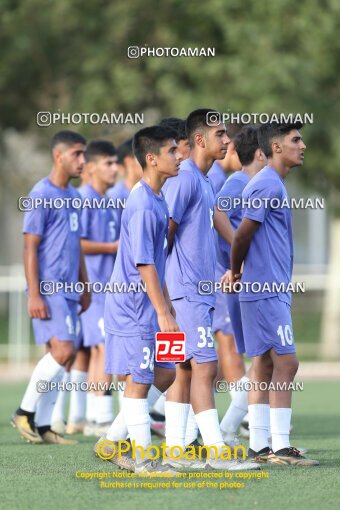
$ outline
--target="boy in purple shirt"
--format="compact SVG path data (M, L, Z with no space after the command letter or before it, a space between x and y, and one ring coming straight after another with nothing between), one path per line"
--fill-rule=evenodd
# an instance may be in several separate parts
M182 331L186 332L186 362L176 364L176 380L168 390L165 407L166 417L166 443L168 448L178 446L185 449L185 435L190 401L205 445L214 447L214 455L206 462L209 467L220 469L241 469L258 467L222 460L217 458L225 445L220 431L217 412L214 401L213 383L217 373L217 358L211 328L215 296L200 293L200 282L206 281L214 282L216 257L214 222L215 204L213 189L207 174L214 160L225 157L229 141L224 124L217 122L210 127L207 121L209 109L201 109L192 112L187 118L186 129L191 149L190 158L182 163L178 177L168 181L165 187L165 196L169 206L170 217L169 240L169 254L167 264L166 279L172 304L176 311L176 319ZM227 217L221 213L229 230L227 238L231 239L232 233Z
M173 380L172 363L169 370L154 366L155 335L157 331L179 331L165 284L165 266L168 249L168 230L169 218L168 209L161 189L166 179L177 175L181 157L174 139L173 131L157 126L141 129L135 136L133 145L135 155L143 169L143 179L135 185L130 194L123 212L118 252L111 282L124 286L134 285L135 289L106 295L105 311L106 353L106 371L111 374L126 375L126 384L123 401L123 412L118 415L105 438L114 441L125 440L127 431L131 440L145 451L151 444L148 392L155 378L155 386L151 387L153 403L167 388ZM138 449L134 470L138 473L143 471L148 472L169 471L169 467L145 459ZM127 429L120 437L116 435L116 421L124 421ZM147 290L138 287L143 281Z
M83 199L91 205L83 208L81 222L82 227L81 242L90 283L97 282L103 286L110 280L118 247L118 237L116 215L116 210L108 205L106 192L115 182L117 171L116 151L111 142L103 140L94 140L89 143L85 151L86 169L90 176L90 182L82 187L79 191ZM91 306L81 317L84 341L84 347L91 347L91 354L89 372L89 382L108 386L106 391L98 389L93 392L95 396L93 403L95 411L95 424L92 433L100 436L113 421L113 404L111 392L109 388L112 378L104 373L105 353L104 312L105 292L93 292ZM85 434L89 435L88 425Z
M50 175L36 184L30 194L32 201L32 208L24 214L24 261L28 292L28 311L33 320L33 326L36 342L47 345L49 351L39 362L34 370L19 408L12 418L12 423L25 440L35 443L73 444L52 431L50 426L55 394L50 390L43 393L38 383L43 380L46 386L53 381L62 381L64 368L71 363L75 355L77 307L80 302L81 311L85 311L90 303L90 294L86 291L80 296L73 287L78 281L87 282L87 276L80 244L80 209L74 206L74 199L80 200L79 194L69 183L72 177L79 177L84 167L84 153L86 141L80 134L70 131L61 131L52 138L51 147L53 166ZM57 283L62 288L55 292Z
M220 298L221 304L228 309L234 336L230 345L229 340L222 330L216 333L219 343L219 350L223 345L222 357L224 353L223 366L226 366L226 370L223 374L227 382L239 382L237 391L233 390L231 403L220 424L223 437L228 444L232 444L238 441L236 437L236 431L247 413L248 407L248 391L241 386L249 381L245 369L244 361L242 355L245 351L241 318L241 313L238 293L221 293ZM242 169L233 173L227 180L216 197L216 203L228 216L233 228L237 229L242 219L242 205L241 200L243 190L253 176L261 170L267 161L258 144L257 128L250 126L244 126L236 136L234 140L234 145L237 152ZM218 235L216 281L219 281L226 268L230 269L230 244L226 243L222 237ZM213 317L215 322L216 309Z
M280 390L279 385L292 383L298 368L298 361L296 357L290 307L292 302L290 292L278 291L273 286L268 290L254 293L254 289L243 287L240 297L243 330L246 353L253 358L250 378L253 383L273 383L277 388L272 391L264 390L254 386L248 395L249 407L250 444L249 457L278 464L311 466L319 464L318 461L304 458L297 449L290 446L291 390ZM260 147L268 159L268 165L259 172L245 187L242 197L246 202L242 221L234 237L231 250L231 282L239 281L242 262L244 264L242 282L265 284L288 285L291 280L293 264L293 246L291 212L286 202L288 197L284 182L292 167L303 165L305 146L300 133L302 123L290 124L273 123L259 127L258 139ZM272 438L272 452L268 441L270 423Z

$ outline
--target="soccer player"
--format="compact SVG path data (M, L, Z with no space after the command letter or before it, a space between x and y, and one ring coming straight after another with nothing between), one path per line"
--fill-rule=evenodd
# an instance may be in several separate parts
M30 194L33 208L25 213L24 222L24 261L28 292L28 311L32 320L36 343L47 345L48 351L35 367L20 406L12 417L12 423L23 438L32 443L74 444L74 441L67 440L51 430L51 419L56 393L48 385L62 381L64 368L74 360L75 353L77 309L79 301L82 313L90 305L90 293L86 291L80 296L73 287L78 281L87 282L87 276L80 244L80 209L73 207L72 199L79 199L80 195L69 183L72 177L79 177L83 169L84 161L85 139L78 133L71 131L62 131L53 136L51 143L53 166L50 174L35 185ZM56 293L52 287L59 283L63 288ZM42 292L51 294L42 296Z
M307 459L301 455L300 451L290 445L291 400L292 394L288 384L293 382L298 366L298 362L295 352L291 315L291 292L281 291L254 292L252 287L243 287L240 297L243 330L246 354L253 358L250 378L253 383L273 383L275 390L268 391L254 385L249 394L249 416L250 440L249 457L277 464L311 466L320 464L315 460ZM240 280L241 265L244 263L242 282L275 285L288 285L291 280L293 264L293 245L291 211L285 202L288 198L284 181L292 168L303 165L305 146L300 133L302 123L290 124L273 123L260 126L258 136L260 148L268 159L268 165L259 172L246 186L242 196L246 203L242 222L235 234L231 250L231 283ZM269 426L272 434L272 452L268 444ZM280 389L285 382L287 390Z
M165 284L165 266L168 249L168 230L169 220L168 209L161 189L166 179L177 175L181 157L174 139L173 131L157 126L152 126L141 130L135 135L133 144L135 156L143 169L143 179L134 186L128 198L122 218L118 252L112 276L111 283L140 285L143 281L147 290L129 291L107 295L105 304L106 360L106 371L111 374L126 375L126 384L123 401L123 410L113 423L105 438L114 441L125 440L128 431L130 439L139 447L134 470L138 473L144 471L148 472L169 471L169 466L146 460L143 452L151 445L151 440L148 395L150 387L155 379L155 385L151 387L153 404L173 381L174 375L173 364L167 364L169 368L154 366L155 333L160 330L170 332L178 331L178 327L173 315L173 311Z
M230 392L232 399L231 403L220 425L224 439L228 445L237 444L236 431L247 413L248 405L248 396L247 389L241 387L249 380L245 373L245 367L242 355L245 351L242 327L240 306L238 293L226 293L218 292L217 297L213 323L213 329L219 342L219 361L222 365L224 378L229 383L235 383L235 389L232 388ZM266 158L258 145L257 128L245 125L234 138L233 144L238 156L242 169L231 174L216 197L216 204L227 214L234 229L237 229L242 219L242 204L241 200L243 190L252 177L258 173L266 163ZM216 280L219 281L226 268L230 268L230 246L222 237L218 235ZM230 323L222 321L226 313ZM224 315L220 312L224 311Z
M178 149L182 156L183 160L188 159L190 152L190 148L186 130L185 121L175 117L169 117L161 120L159 125L174 130L176 134L175 140L178 146ZM161 437L165 437L165 402L166 394L163 394L158 400L150 413L151 421L151 430ZM197 436L197 427L193 416L193 425L195 432L195 439ZM190 440L188 444L192 442Z
M93 285L97 282L104 287L110 279L118 246L118 234L116 226L116 210L107 206L109 198L105 196L107 190L114 184L117 174L117 160L116 151L111 142L103 140L94 140L88 144L85 152L86 170L90 177L88 184L81 188L79 192L85 202L81 220L82 230L81 244L90 281ZM96 390L90 391L95 399L89 399L90 405L94 406L95 425L88 424L84 430L84 434L101 436L112 422L113 418L113 404L110 386L112 377L104 373L105 353L104 312L105 292L93 292L91 307L81 316L84 341L84 346L91 348L89 376L88 382L98 386ZM87 201L89 207L85 206Z
M211 181L215 195L218 193L224 184L228 175L228 173L233 172L240 170L241 166L236 150L235 151L234 139L237 134L241 129L243 125L235 124L228 124L226 127L229 140L227 152L223 160L214 161L212 166L207 175Z
M214 222L215 196L207 174L214 160L224 158L229 141L224 123L216 122L212 127L207 124L208 109L199 109L190 113L186 122L186 129L191 149L190 158L183 162L178 176L168 181L165 187L165 196L169 206L170 217L169 238L169 254L167 265L166 279L172 304L176 312L176 319L182 331L186 332L186 362L176 364L176 379L167 392L167 399L165 404L166 420L166 442L168 449L177 446L185 450L185 434L190 401L205 446L214 447L215 454L206 462L209 467L220 469L233 469L258 468L250 465L231 461L224 461L218 458L225 446L220 430L217 411L215 407L213 383L217 373L217 358L211 328L215 297L213 293L204 295L200 292L200 282L214 282L216 257Z
M185 120L174 117L169 117L161 120L159 126L166 127L172 130L177 134L175 140L177 144L179 152L181 153L183 160L188 159L190 152L190 147L186 131Z

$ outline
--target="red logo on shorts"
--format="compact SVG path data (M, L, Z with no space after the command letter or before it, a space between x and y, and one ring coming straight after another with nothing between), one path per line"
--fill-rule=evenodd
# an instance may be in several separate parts
M155 358L157 362L181 362L185 361L185 333L181 332L166 333L164 332L157 332L156 335L156 349Z

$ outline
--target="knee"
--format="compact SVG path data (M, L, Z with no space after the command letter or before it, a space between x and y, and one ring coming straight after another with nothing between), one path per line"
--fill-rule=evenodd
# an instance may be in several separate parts
M54 358L60 365L65 366L69 365L70 363L71 365L74 360L76 355L76 351L74 346L72 342L60 342L57 347L53 346L52 350L52 354Z

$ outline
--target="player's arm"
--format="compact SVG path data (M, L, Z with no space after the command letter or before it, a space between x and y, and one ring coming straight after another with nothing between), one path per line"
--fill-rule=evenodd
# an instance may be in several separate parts
M113 243L98 242L92 241L88 239L82 238L81 241L81 247L85 255L94 254L92 255L101 254L113 254L117 253L119 241L111 242Z
M137 266L142 279L146 285L146 291L150 300L156 311L158 320L159 327L162 332L170 332L179 331L179 328L167 305L165 297L159 281L158 274L155 265L152 264L142 265Z
M177 223L170 218L169 224L168 237L168 250L169 254L171 252L173 247L174 241L175 236L178 225Z
M231 283L240 279L241 274L241 267L244 260L248 251L253 237L255 233L261 224L260 222L248 218L244 218L235 233L231 247Z
M24 265L28 291L28 313L31 318L46 319L49 317L49 311L46 303L40 294L39 281L39 271L38 250L41 240L41 236L39 235L25 233L24 238Z
M163 292L165 299L166 302L171 313L173 317L176 317L176 312L172 304L168 290L166 282L164 284Z
M82 251L82 249L80 249L79 268L79 281L85 284L84 287L84 291L80 298L80 303L81 307L80 314L87 310L89 307L91 303L91 293L87 284L88 284L88 277L85 262L84 255Z
M231 245L233 240L234 230L230 222L229 218L225 212L221 211L215 205L214 212L214 226L218 233L227 243Z

